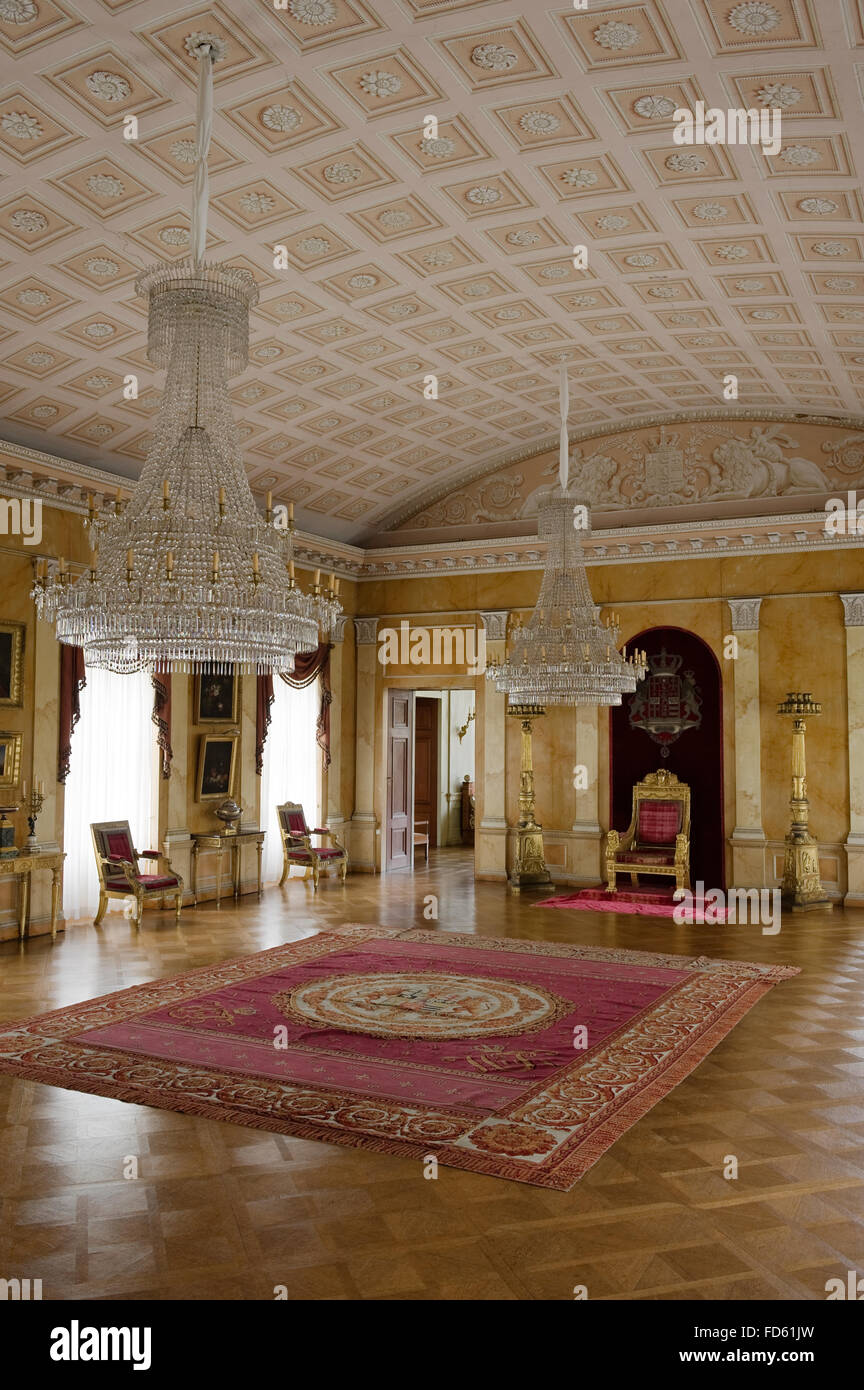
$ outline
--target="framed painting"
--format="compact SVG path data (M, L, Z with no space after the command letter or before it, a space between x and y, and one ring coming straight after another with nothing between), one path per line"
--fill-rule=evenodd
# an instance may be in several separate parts
M227 734L207 734L201 736L199 751L196 801L224 800L232 795L234 779L238 738L237 733Z
M232 672L227 674L197 674L194 685L195 722L199 724L217 723L222 722L237 723L238 681L236 674Z
M20 775L22 740L21 734L13 733L0 733L0 788L8 788L18 786Z
M22 703L22 666L25 624L14 622L2 622L0 626L0 706L13 706L20 707Z

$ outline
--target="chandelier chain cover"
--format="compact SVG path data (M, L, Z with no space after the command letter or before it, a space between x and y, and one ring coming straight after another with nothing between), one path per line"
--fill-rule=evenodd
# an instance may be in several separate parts
M263 517L256 505L243 467L227 385L248 363L249 310L257 301L257 287L246 270L198 261L194 255L189 261L152 267L140 275L135 288L149 301L148 355L155 366L166 368L165 385L150 450L130 501L107 516L90 511L89 532L92 554L89 571L74 579L62 560L37 577L34 595L40 615L55 622L59 640L83 647L86 664L118 671L225 670L230 668L261 673L292 672L296 653L317 647L319 619L327 629L340 610L333 581L325 593L317 582L312 596L303 595L294 581L291 528L276 524L270 504ZM213 59L209 47L198 54L203 86L211 85Z

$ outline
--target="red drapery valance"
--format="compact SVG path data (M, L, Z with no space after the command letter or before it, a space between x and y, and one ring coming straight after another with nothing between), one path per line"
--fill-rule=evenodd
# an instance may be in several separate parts
M322 685L321 702L316 728L316 741L323 751L325 767L330 766L330 707L333 699L329 681L329 668L331 644L323 642L312 652L298 654L295 659L295 669L291 675L283 675L282 679L295 689L305 688L320 676ZM256 741L256 770L260 776L263 768L263 752L271 717L270 712L274 696L272 676L258 676L257 681Z
M80 692L86 684L86 675L83 650L76 646L61 643L60 656L60 694L58 764L57 781L65 784L70 766L72 734L80 716Z
M271 719L271 708L274 698L273 680L272 675L258 675L257 681L256 734L256 772L260 776L263 770L263 751Z
M154 703L151 718L157 729L157 742L161 752L161 773L163 778L170 778L173 753L171 745L171 673L161 673L152 675L152 683L154 691Z

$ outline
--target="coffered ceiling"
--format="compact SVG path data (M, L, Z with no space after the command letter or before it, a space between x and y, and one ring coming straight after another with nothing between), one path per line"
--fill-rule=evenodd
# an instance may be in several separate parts
M860 411L864 384L864 212L857 174L864 68L863 0L682 0L515 6L504 0L283 0L174 8L160 0L0 0L4 84L0 90L0 410L6 439L133 477L144 457L161 380L145 359L146 309L133 290L136 272L152 261L186 254L194 151L194 67L186 43L192 33L217 34L227 50L216 70L217 112L211 161L211 255L246 267L261 289L252 320L252 365L231 389L252 486L294 500L306 528L344 539L374 535L428 494L545 447L557 429L557 364L568 362L574 429L721 405L724 374L740 377L739 406L846 415ZM781 107L784 139L776 157L750 147L675 146L671 111L700 99L715 107ZM123 399L123 376L139 375L139 399ZM124 140L124 115L138 117L138 140ZM439 399L423 399L424 377L437 376ZM588 247L588 268L573 268L574 245ZM274 268L274 244L286 247L287 269ZM423 134L426 116L438 117L437 137Z

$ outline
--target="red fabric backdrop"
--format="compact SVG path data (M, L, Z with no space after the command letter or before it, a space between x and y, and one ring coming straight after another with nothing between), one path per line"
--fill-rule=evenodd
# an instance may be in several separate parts
M663 758L660 747L642 729L630 727L629 716L633 696L624 696L620 707L610 709L610 785L611 827L622 831L628 827L632 810L632 787L648 773L665 766L691 787L691 880L703 880L707 890L725 887L722 722L722 686L719 666L711 649L693 633L674 627L651 628L628 640L628 649L643 648L649 657L665 647L667 653L683 657L681 671L691 671L701 699L702 726L685 730L668 748L668 757Z

